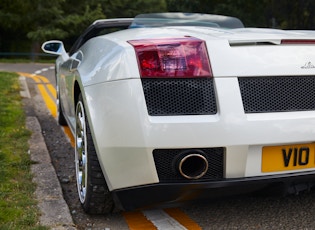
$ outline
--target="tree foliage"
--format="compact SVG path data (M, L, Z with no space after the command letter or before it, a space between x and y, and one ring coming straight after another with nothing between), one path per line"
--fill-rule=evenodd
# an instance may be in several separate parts
M315 29L315 2L312 0L262 0L258 1L248 0L193 0L167 0L168 4L168 10L171 11L196 12L203 13L220 14L234 16L241 19L247 27L271 27L285 29Z
M71 43L75 40L82 31L95 20L100 18L131 17L141 13L160 12L170 11L171 12L194 12L227 15L234 16L240 18L247 27L269 27L285 29L315 29L315 1L311 0L262 0L258 1L248 0L145 0L52 0L0 0L0 52L25 52L30 51L35 52L39 52L39 44L48 39L59 39Z
M89 0L91 1L80 0L0 0L0 52L18 52L25 51L28 45L32 52L39 51L39 44L50 39L59 39L71 42L89 25L95 20L104 18L121 17L133 17L139 13L148 12L163 12L167 10L165 0Z

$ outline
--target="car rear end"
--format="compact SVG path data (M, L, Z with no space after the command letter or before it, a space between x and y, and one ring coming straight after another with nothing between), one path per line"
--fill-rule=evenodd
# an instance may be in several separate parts
M271 184L290 186L299 183L305 183L307 188L315 178L315 42L311 34L289 32L240 29L226 32L218 30L210 36L204 32L197 33L195 29L184 28L172 37L152 39L133 36L118 57L133 57L128 61L129 69L122 63L117 61L116 69L128 69L120 75L98 84L91 84L86 87L86 97L90 108L105 105L98 111L89 111L98 154L109 188L124 209L130 209L155 205L171 205L196 199L238 193L264 188Z

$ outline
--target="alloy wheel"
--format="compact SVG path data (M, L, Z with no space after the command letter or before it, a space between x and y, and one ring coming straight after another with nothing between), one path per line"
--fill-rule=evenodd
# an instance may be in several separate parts
M81 203L84 203L86 197L87 187L87 152L87 147L86 128L86 124L84 108L83 104L80 100L77 105L76 112L76 120L75 143L75 155L76 175L78 191L78 192Z

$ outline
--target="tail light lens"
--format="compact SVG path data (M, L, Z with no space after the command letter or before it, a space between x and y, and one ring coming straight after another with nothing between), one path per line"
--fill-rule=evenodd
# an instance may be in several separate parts
M143 78L181 78L204 77L212 77L212 73L205 43L204 41L196 38L188 37L186 38L156 39L152 39L132 40L128 41L135 49L141 76Z
M309 44L313 45L315 44L315 40L311 40L307 39L303 40L304 39L283 39L285 40L281 40L281 44L294 44L299 45L297 44L305 45Z

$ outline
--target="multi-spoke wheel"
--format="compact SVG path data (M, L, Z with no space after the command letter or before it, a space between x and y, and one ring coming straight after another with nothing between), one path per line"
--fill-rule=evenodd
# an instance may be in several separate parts
M84 210L89 213L108 213L112 211L114 207L113 201L105 180L98 160L93 141L90 130L88 121L85 113L84 104L82 99L82 95L80 93L79 99L76 106L76 118L75 141L75 157L76 175L79 198Z

